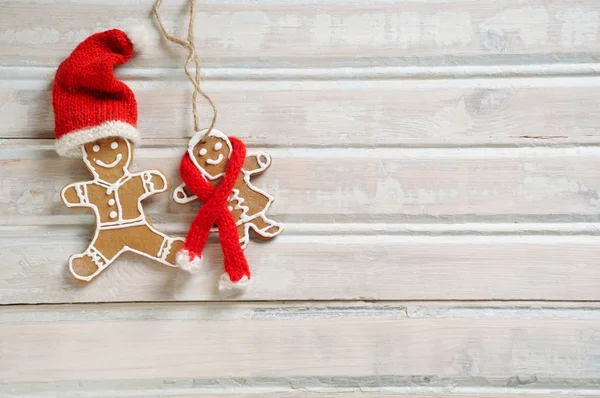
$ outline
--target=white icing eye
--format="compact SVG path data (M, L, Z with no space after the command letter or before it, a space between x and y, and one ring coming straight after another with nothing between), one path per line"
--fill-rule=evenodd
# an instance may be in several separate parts
M207 150L206 148L202 148L199 152L200 156L205 156L207 154Z
M94 145L92 148L93 151L95 152L99 152L100 148L99 145Z
M118 143L116 142L112 142L110 146L113 150L118 148Z
M217 142L214 146L214 150L218 151L222 148L222 144L221 142Z

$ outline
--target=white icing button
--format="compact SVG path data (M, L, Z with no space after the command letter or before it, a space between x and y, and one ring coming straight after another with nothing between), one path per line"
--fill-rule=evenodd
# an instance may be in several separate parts
M217 142L214 147L215 150L218 151L222 148L222 143L218 142Z
M92 149L94 152L98 152L100 149L99 145L94 145L92 148Z
M117 217L117 212L115 211L113 211L109 214L110 218L114 218L113 219Z
M228 210L231 211L233 211L233 207L232 206L228 206Z
M113 150L118 148L118 143L116 142L112 142L110 146Z
M108 202L109 205L112 206L115 204L115 200L114 199L110 199Z
M108 188L106 192L107 195L111 195L113 191L112 188Z
M202 148L199 152L200 156L205 156L207 154L207 150L206 148Z

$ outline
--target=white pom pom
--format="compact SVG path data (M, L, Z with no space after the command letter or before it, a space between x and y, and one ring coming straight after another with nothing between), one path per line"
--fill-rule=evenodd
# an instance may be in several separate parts
M229 274L223 273L220 278L219 285L219 291L222 293L238 294L243 292L247 287L249 285L250 281L247 276L242 277L239 281L235 282L231 281Z
M182 270L186 271L192 274L198 273L201 269L202 263L202 257L195 256L191 259L188 250L180 250L176 256L176 262Z
M148 46L150 41L150 33L145 27L141 25L137 25L124 29L123 30L133 45L134 52L138 54L143 53Z

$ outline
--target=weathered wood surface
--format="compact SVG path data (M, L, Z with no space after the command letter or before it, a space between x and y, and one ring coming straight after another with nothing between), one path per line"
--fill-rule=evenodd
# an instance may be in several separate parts
M217 280L222 272L222 255L216 241L208 245L205 257L206 269L193 277L179 270L153 263L132 255L126 255L85 288L75 284L67 268L67 258L86 249L91 233L84 228L44 227L38 231L7 229L0 239L4 263L0 270L0 304L133 301L250 300L474 300L600 300L597 287L600 283L597 260L600 255L600 236L472 236L435 236L387 235L375 232L370 235L326 235L316 230L308 235L295 234L296 226L291 224L289 230L274 243L253 242L246 252L253 271L253 283L242 297L225 297L216 291ZM365 234L369 233L369 225L363 225Z
M492 54L529 56L533 54L572 54L574 60L581 54L598 52L600 48L598 33L600 5L594 0L564 0L548 2L542 0L424 1L329 1L264 0L256 3L247 1L206 1L198 6L196 40L206 64L224 66L261 65L310 66L314 65L373 66L372 59L381 64L405 64L407 57L431 58L452 63L454 55L469 56L476 62L490 62ZM110 28L144 24L152 35L146 57L134 61L139 65L180 67L183 52L163 44L150 16L151 0L123 2L87 0L84 6L68 0L15 2L3 0L0 16L0 50L3 65L54 65L91 33ZM181 34L187 12L180 2L169 1L162 8L168 28Z
M600 135L596 114L599 104L600 79L596 77L564 77L487 79L381 80L303 80L281 81L286 76L280 70L268 82L252 79L249 73L235 74L232 81L210 80L203 86L218 105L220 130L246 140L249 145L330 147L335 146L431 146L435 147L497 145L512 146L598 144ZM164 76L146 77L141 69L122 70L137 97L139 105L139 127L144 139L188 138L193 130L190 100L190 85L179 70L168 71ZM49 89L54 69L40 69L24 74L28 69L0 68L0 117L3 121L0 138L53 138L53 116ZM210 108L204 103L200 103L201 117L206 124L210 119ZM419 68L423 72L429 72L429 68Z
M67 257L84 249L91 236L91 214L64 208L57 194L65 184L89 177L81 161L60 159L53 153L53 122L50 89L56 66L90 33L114 27L145 25L151 35L147 51L116 72L137 94L143 146L136 151L135 169L163 167L175 187L178 163L191 133L190 88L181 70L184 51L161 40L149 14L152 0L0 0L0 305L0 397L40 397L314 397L495 398L547 396L600 396L599 222L600 118L600 3L594 0L199 0L196 37L203 63L204 87L219 106L218 129L244 139L252 149L271 152L275 163L256 184L276 194L271 216L287 224L287 231L271 243L252 242L247 251L255 277L247 294L235 298L220 296L215 289L223 258L214 239L208 245L205 270L195 277L127 255L87 287L77 286L67 272ZM146 208L157 227L171 234L184 233L198 205L178 206L165 194L149 199ZM163 11L168 29L181 34L187 13L182 0L165 0ZM200 105L203 123L209 120L208 106Z
M0 377L5 383L63 382L85 380L81 388L104 382L136 380L169 380L194 380L197 388L208 387L209 380L244 378L236 386L238 390L249 387L277 388L278 381L298 379L298 384L330 381L332 388L338 379L378 387L399 387L413 382L413 392L418 386L449 387L448 381L455 377L457 387L484 380L491 386L513 387L531 380L532 387L542 387L574 373L581 382L598 377L600 370L595 354L600 348L597 336L600 319L597 308L591 307L567 317L551 317L562 313L560 309L549 310L544 319L517 308L509 318L492 308L470 308L471 312L478 312L478 319L446 311L452 307L440 305L365 305L351 306L251 304L159 304L155 305L121 304L109 306L46 307L42 313L37 307L16 307L0 313L1 356ZM419 379L418 375L437 375L437 379Z
M390 222L443 219L456 222L486 218L492 221L596 221L600 203L598 199L600 159L600 150L594 147L584 148L462 148L421 149L399 148L365 149L266 149L274 158L273 165L265 175L256 180L256 185L277 195L270 215L288 222ZM53 141L7 140L0 148L0 215L5 224L12 224L23 215L22 221L39 223L40 219L57 215L88 215L90 211L69 209L62 204L58 193L66 184L91 178L81 159L60 159L53 151ZM180 140L137 150L133 171L159 167L167 173L174 188L181 181L178 172L179 159L186 149L186 141ZM147 210L158 221L179 221L190 222L199 205L178 206L166 192L148 200Z

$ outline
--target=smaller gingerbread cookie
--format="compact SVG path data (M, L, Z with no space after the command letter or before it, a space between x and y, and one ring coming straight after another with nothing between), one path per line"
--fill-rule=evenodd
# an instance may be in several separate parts
M272 162L270 155L262 153L246 157L244 144L234 138L230 138L219 131L214 130L202 141L206 130L197 133L190 141L187 154L182 161L181 171L184 183L174 190L174 200L180 204L187 204L199 198L185 182L194 173L216 189L222 186L226 176L230 171L232 156L241 157L241 168L237 175L233 177L231 189L227 193L227 209L235 224L239 244L242 248L246 247L249 241L249 234L251 229L260 239L267 240L273 238L283 230L283 226L279 223L272 220L266 214L274 199L273 196L253 185L250 180L266 171L270 166ZM196 272L200 261L199 252L190 257L189 253L184 253L178 260L180 267ZM234 279L227 268L221 282L221 288L241 283L240 279ZM243 273L242 277L250 277L249 270ZM192 167L184 167L186 162ZM190 240L189 233L186 242ZM210 230L215 231L215 226Z

